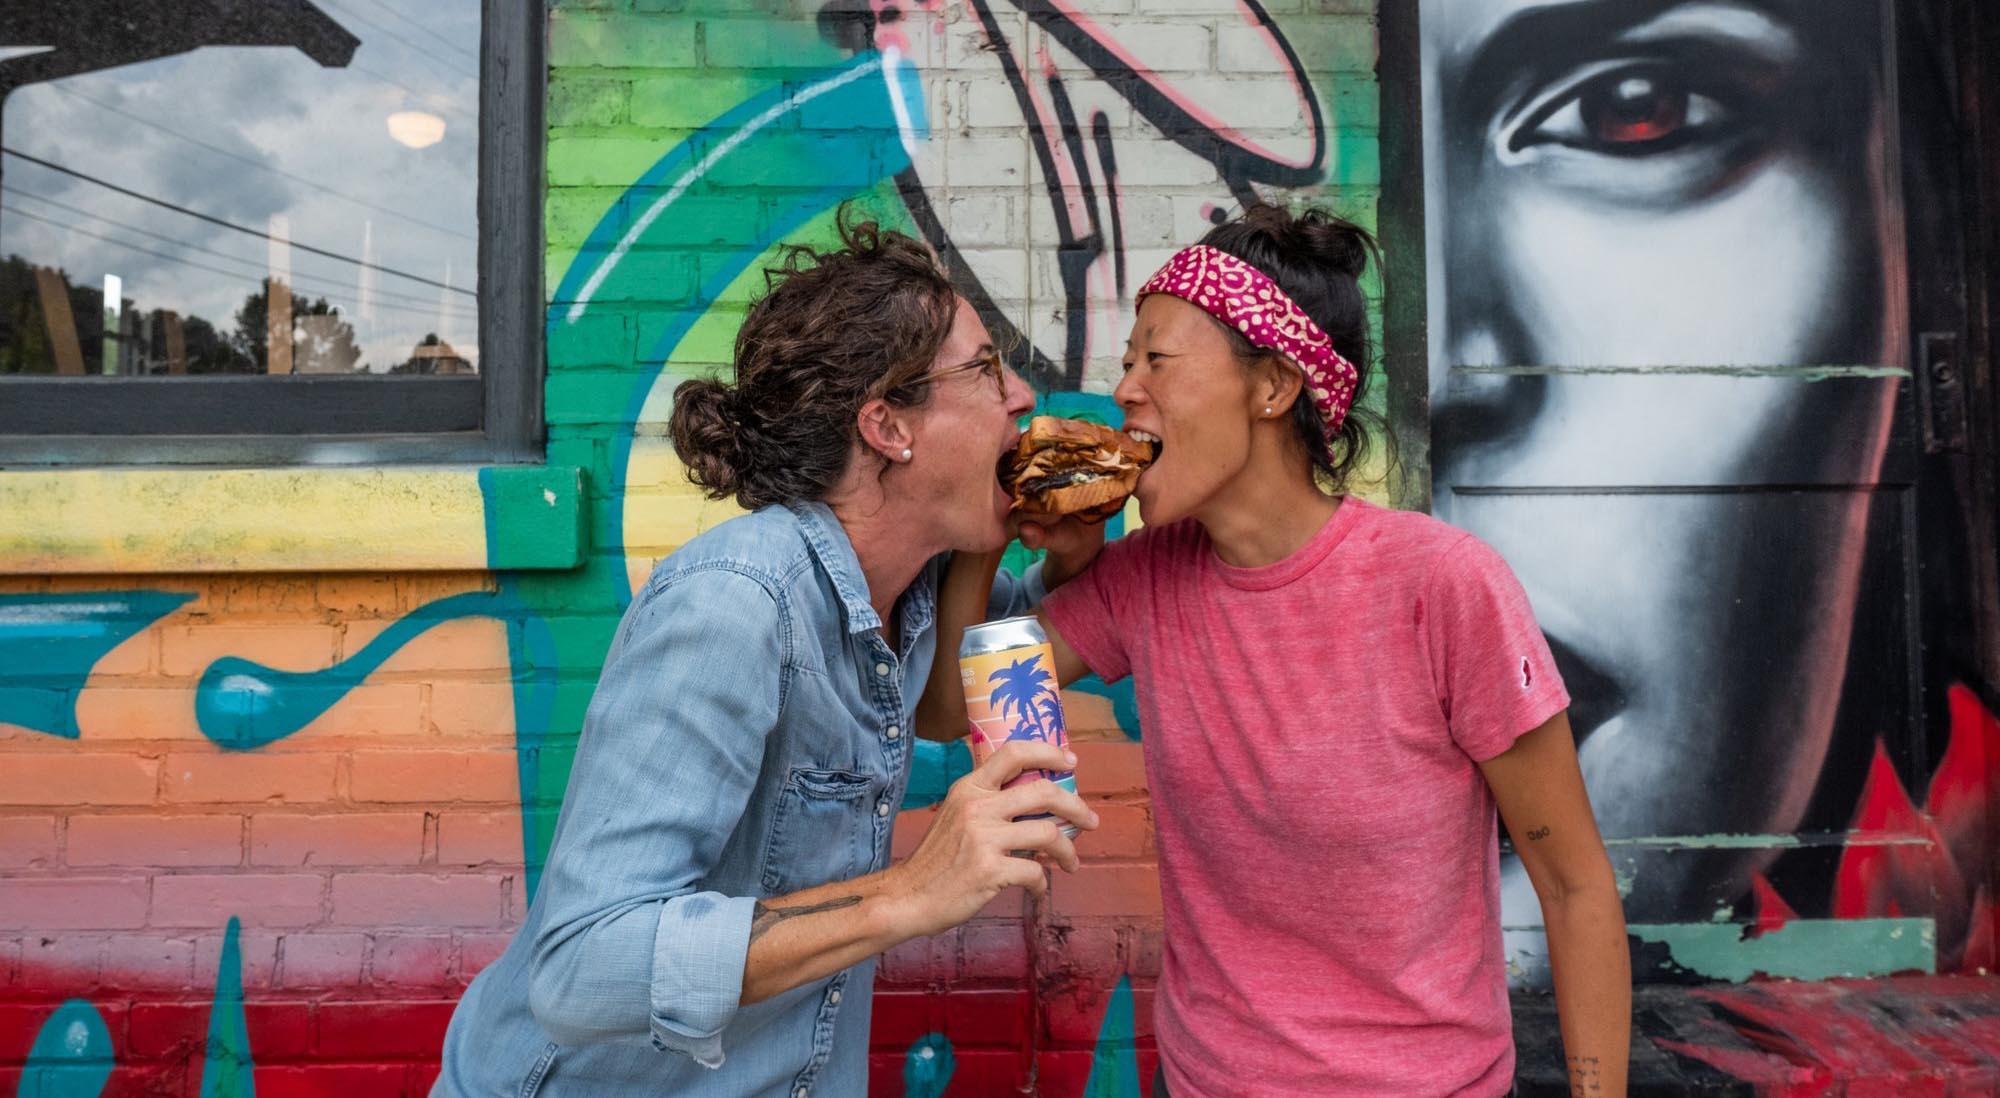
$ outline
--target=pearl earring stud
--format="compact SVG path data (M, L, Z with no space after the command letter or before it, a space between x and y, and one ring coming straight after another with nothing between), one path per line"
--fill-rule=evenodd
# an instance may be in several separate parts
M912 450L909 448L904 448L901 452L901 460L906 462L912 460Z

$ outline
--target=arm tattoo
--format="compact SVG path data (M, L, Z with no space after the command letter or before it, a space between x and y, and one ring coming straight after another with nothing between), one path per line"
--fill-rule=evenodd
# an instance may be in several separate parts
M770 907L760 900L755 903L749 941L753 942L782 922L792 918L854 906L862 903L862 896L855 895L816 904L787 907Z
M1570 1091L1572 1098L1596 1098L1603 1094L1600 1075L1599 1058L1592 1056L1569 1056L1568 1060L1570 1079Z
M1526 837L1532 841L1538 841L1546 837L1552 832L1549 826L1543 826L1543 827L1526 831Z

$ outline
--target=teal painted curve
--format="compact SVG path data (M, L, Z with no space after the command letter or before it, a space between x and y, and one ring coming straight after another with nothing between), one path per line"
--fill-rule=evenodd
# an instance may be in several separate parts
M911 772L900 806L904 810L927 807L943 800L951 784L971 772L973 764L967 744L963 740L946 743L915 738L913 745Z
M629 226L620 202L601 218L562 278L546 316L546 339L552 358L597 301L645 300L642 283L657 276L644 265L623 263L628 252L672 247L679 228L676 202L726 192L729 179L779 179L796 182L799 189L784 192L745 247L704 259L698 301L713 301L773 244L842 201L909 167L898 112L910 120L912 139L924 135L922 84L909 64L887 66L883 54L870 51L793 83L785 84L748 99L695 132L656 162L626 192L663 191ZM666 362L701 314L693 309L678 311L640 360L644 368L635 375L612 448L610 500L622 500L637 422ZM613 547L623 552L623 508L610 506L607 525ZM630 601L629 579L622 568L610 570L620 606ZM841 120L837 130L802 128L800 117Z
M1071 684L1067 689L1106 698L1112 703L1114 715L1120 728L1130 740L1139 741L1142 737L1135 687L1132 678L1128 676L1117 683L1107 683L1096 675L1090 675Z
M1109 999L1093 1054L1092 1068L1084 1091L1085 1098L1142 1098L1136 1054L1136 1032L1134 1002L1129 976L1122 974Z
M950 1040L942 1033L933 1032L915 1041L906 1052L903 1070L904 1098L940 1098L944 1093L955 1071L955 1058Z
M239 920L232 916L227 925L219 962L202 1064L200 1098L251 1098L254 1094L253 1063L245 1013L242 981Z
M210 665L197 684L195 707L198 727L205 737L226 750L255 750L294 734L331 709L393 654L423 632L444 622L472 616L507 617L508 601L492 592L469 592L428 603L397 620L354 655L327 668L310 671L279 671L240 657L223 657Z
M549 362L588 359L579 349L591 334L581 322L604 302L646 301L647 265L621 262L628 252L671 250L685 227L677 203L689 196L707 200L729 193L729 179L776 178L798 184L761 213L742 248L702 255L698 301L713 302L772 245L839 203L908 167L897 111L903 108L913 139L923 133L921 84L907 64L885 75L883 55L870 52L747 99L680 142L630 185L595 226L554 292L544 320ZM624 555L624 498L637 422L667 362L703 313L698 307L675 311L660 334L639 356L609 448L609 483L597 498L607 545L575 577L526 576L503 578L503 591L517 593L529 610L544 607L553 615L575 605L626 607L632 594ZM517 750L523 751L522 790L527 883L532 897L548 838L534 823L539 806L559 803L567 774L544 746L562 719L564 731L581 722L587 688L543 690L516 675ZM577 625L548 638L547 666L601 667L615 630ZM509 635L515 669L539 660L533 629ZM625 201L635 195L658 196L628 222Z
M545 802L539 792L548 754L559 682L557 647L549 622L541 615L525 609L515 576L502 575L500 591L509 604L519 609L514 628L507 630L511 664L514 674L515 741L526 898L532 903L546 858L538 820Z
M0 683L0 722L66 738L78 738L74 703L95 665L116 647L193 598L193 594L150 590L108 590L53 594L0 594L0 666L7 676Z
M43 1023L29 1051L16 1090L17 1098L98 1098L116 1063L110 1032L99 1011L85 999L70 999L61 1004Z

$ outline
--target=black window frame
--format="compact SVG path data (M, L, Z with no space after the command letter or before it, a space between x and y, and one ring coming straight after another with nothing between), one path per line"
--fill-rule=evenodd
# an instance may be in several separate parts
M482 0L477 188L479 373L464 378L324 375L132 377L0 376L0 466L501 464L540 462L543 455L544 312L542 235L544 55L542 5L522 0Z

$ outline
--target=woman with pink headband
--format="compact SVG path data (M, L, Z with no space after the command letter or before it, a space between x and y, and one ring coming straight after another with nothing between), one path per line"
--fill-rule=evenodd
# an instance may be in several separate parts
M1061 679L1135 677L1157 830L1166 940L1155 1018L1162 1067L1154 1090L1177 1097L1508 1094L1515 1060L1499 914L1496 805L1540 897L1574 1094L1623 1094L1629 1042L1629 957L1619 897L1577 764L1567 716L1568 695L1522 589L1498 554L1475 538L1422 514L1387 510L1345 494L1346 480L1369 443L1361 418L1349 414L1366 383L1368 309L1359 283L1374 242L1359 228L1326 214L1257 206L1176 255L1143 287L1116 397L1129 433L1158 447L1135 492L1145 529L1105 546L1093 565L1041 605ZM960 556L943 595L943 638L976 620L999 555ZM955 675L925 696L931 729L964 729Z

